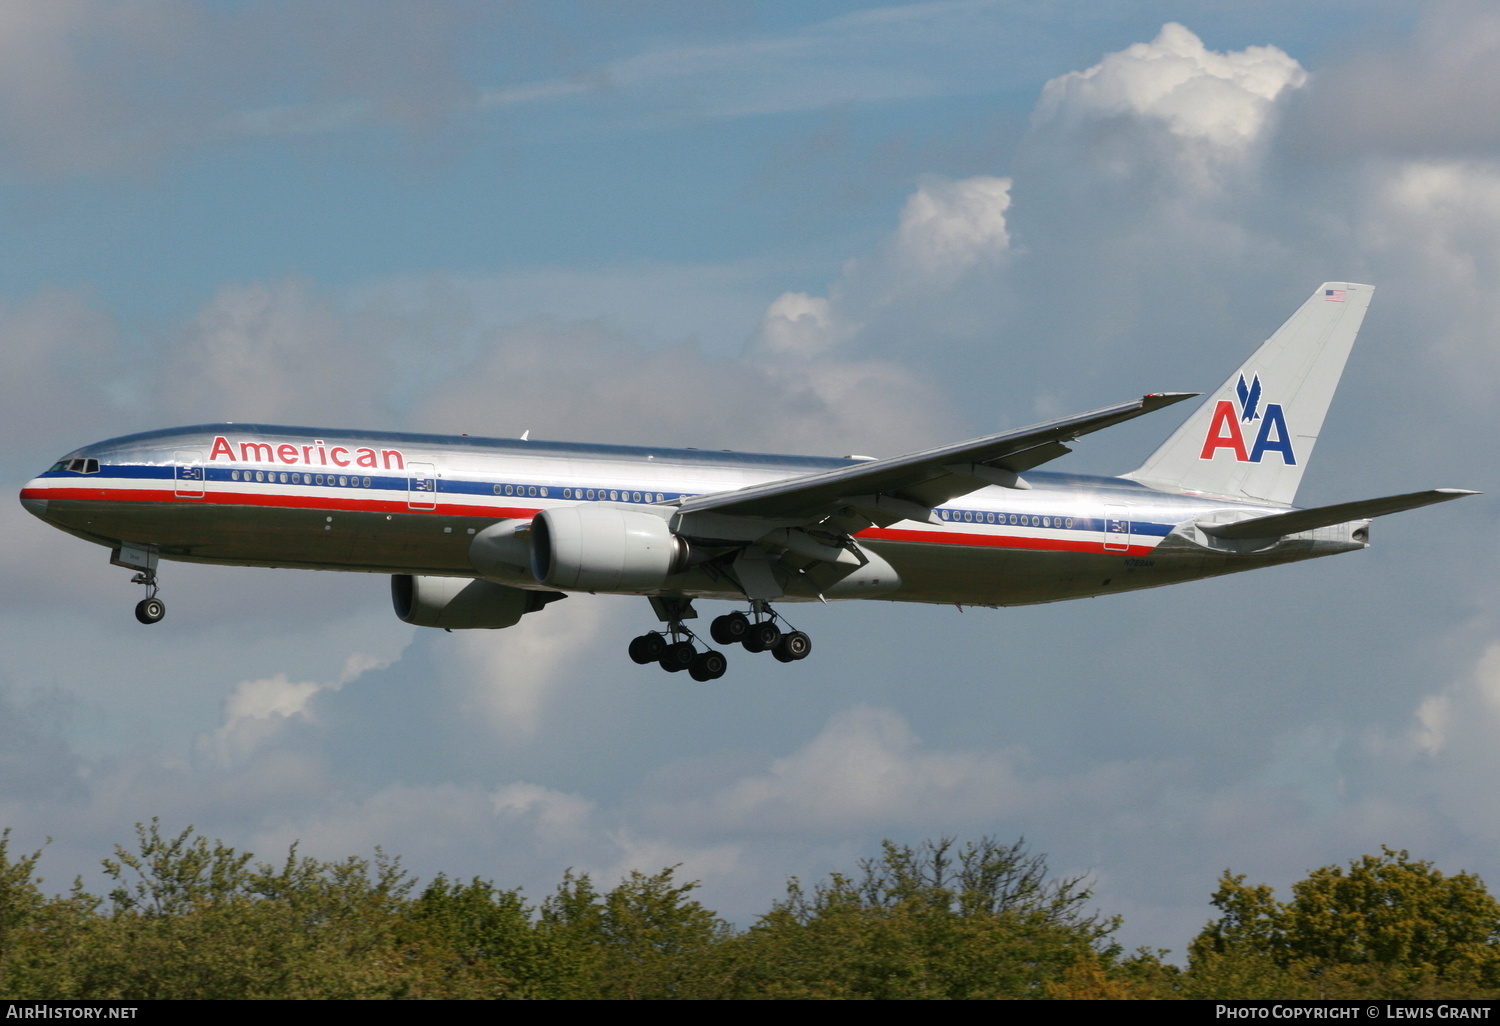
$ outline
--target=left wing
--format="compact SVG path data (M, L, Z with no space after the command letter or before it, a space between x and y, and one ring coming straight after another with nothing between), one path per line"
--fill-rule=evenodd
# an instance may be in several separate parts
M784 526L816 520L848 507L881 526L905 519L929 520L934 506L990 485L1027 488L1019 474L1072 451L1062 443L1193 397L1197 393L1153 393L1134 401L1058 420L910 454L688 499L681 503L678 518L690 525L700 514L718 514L713 518L747 518L768 520Z

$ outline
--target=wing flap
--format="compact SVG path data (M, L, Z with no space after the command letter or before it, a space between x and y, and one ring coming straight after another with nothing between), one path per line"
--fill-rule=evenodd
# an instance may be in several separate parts
M1445 488L1392 496L1362 500L1253 518L1228 524L1199 524L1199 529L1208 534L1227 539L1245 539L1277 537L1398 512L1479 493L1467 490Z

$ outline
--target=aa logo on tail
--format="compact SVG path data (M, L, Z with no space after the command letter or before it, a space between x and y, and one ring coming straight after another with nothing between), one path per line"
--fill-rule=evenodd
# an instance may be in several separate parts
M1261 463L1266 453L1279 453L1285 466L1293 466L1297 463L1281 404L1268 403L1261 409L1262 386L1258 374L1249 385L1241 374L1236 387L1239 410L1232 399L1221 399L1216 404L1200 455L1203 460L1213 460L1221 448L1229 450L1237 462ZM1252 447L1247 450L1245 429L1242 424L1253 428L1257 420L1259 424Z

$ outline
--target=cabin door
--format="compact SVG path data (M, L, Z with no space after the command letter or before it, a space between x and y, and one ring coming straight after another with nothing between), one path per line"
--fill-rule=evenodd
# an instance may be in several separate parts
M414 510L435 510L438 490L438 479L435 467L432 463L415 462L408 464L408 507Z
M1129 507L1124 505L1106 505L1103 538L1103 551L1112 551L1125 552L1129 550L1131 530Z
M174 488L176 496L182 498L202 498L205 493L205 483L206 473L203 463L202 453L198 451L175 451L174 456Z

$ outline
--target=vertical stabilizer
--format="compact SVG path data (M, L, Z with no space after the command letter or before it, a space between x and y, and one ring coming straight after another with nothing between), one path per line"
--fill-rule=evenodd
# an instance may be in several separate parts
M1326 282L1138 469L1123 476L1151 487L1289 505L1293 500L1374 289L1366 284Z

